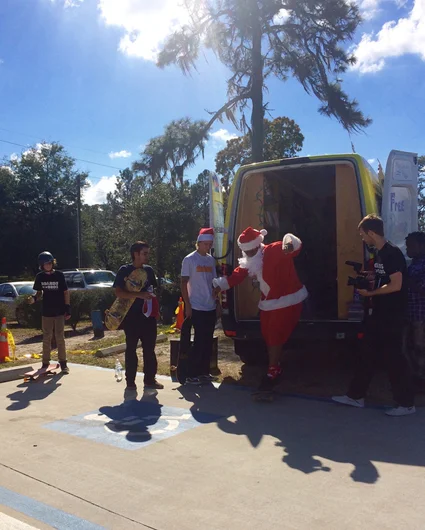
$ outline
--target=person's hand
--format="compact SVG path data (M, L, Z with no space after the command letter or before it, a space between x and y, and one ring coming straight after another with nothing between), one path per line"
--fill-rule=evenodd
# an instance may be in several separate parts
M65 305L65 313L64 315L65 321L69 320L71 317L71 308L69 304Z
M294 251L294 247L292 243L288 243L283 246L283 251L285 254L289 254L293 252Z
M139 292L137 298L145 300L150 300L155 297L155 295L149 292L141 292L140 294Z
M27 301L28 304L31 305L35 303L35 300L33 296L28 296Z
M364 297L368 297L372 296L372 292L365 289L358 289L357 292L358 292L360 296Z
M217 297L220 292L221 292L221 288L218 286L214 288L213 291L214 296Z
M185 308L185 317L189 319L192 318L192 307L190 305L186 305Z

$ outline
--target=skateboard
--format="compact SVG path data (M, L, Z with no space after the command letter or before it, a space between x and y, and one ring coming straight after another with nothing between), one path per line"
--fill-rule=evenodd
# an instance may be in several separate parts
M105 310L105 325L110 330L117 330L120 326L135 300L136 299L130 299L116 298L109 310ZM131 272L131 273L125 280L126 290L132 292L138 292L142 290L147 280L147 272L142 268L137 268Z
M268 391L264 391L256 390L251 394L254 401L259 402L273 402L276 396L276 394L274 390Z
M191 337L192 323L191 319L185 319L182 325L180 338L179 351L179 355L177 365L177 379L180 384L184 385L186 381L188 372L188 367L189 353L191 346Z
M44 368L35 369L29 372L28 372L23 375L24 379L24 382L35 381L40 377L49 375L53 375L57 373L57 371L60 367L60 365L58 364L50 364L48 367Z

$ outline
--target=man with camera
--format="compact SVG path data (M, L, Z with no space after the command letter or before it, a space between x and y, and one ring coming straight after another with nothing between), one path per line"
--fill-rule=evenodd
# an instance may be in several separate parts
M346 395L332 397L335 402L360 408L364 407L364 399L372 379L382 366L388 374L397 406L385 413L390 416L402 416L415 413L414 392L408 365L403 353L403 338L406 327L408 303L407 294L407 269L405 259L400 249L385 239L382 219L372 214L365 217L359 224L359 234L366 245L376 249L375 271L368 279L375 281L373 290L357 289L360 295L371 300L372 304L365 322L364 347L360 353L356 372Z

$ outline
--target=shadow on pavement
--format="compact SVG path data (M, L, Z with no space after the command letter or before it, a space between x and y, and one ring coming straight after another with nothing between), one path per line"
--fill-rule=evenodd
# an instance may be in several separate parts
M62 384L58 382L64 375L59 373L55 375L42 377L34 381L20 383L17 388L21 388L23 389L7 395L11 402L5 409L9 411L16 411L24 409L30 406L31 402L45 399L51 395Z
M193 403L191 411L195 419L206 412L221 412L223 417L217 421L217 427L227 434L246 437L252 447L257 448L266 436L276 439L275 446L283 449L281 460L284 465L306 474L318 472L332 473L332 462L352 464L353 469L349 476L353 481L372 485L379 480L379 474L374 462L419 466L425 466L425 452L423 448L425 440L425 418L421 410L414 416L399 418L388 418L380 408L353 409L309 397L304 399L281 395L272 403L254 403L246 388L222 384L218 389L212 385L205 387L178 387L184 399Z
M140 400L135 399L115 406L104 406L99 408L99 413L107 416L111 420L105 423L105 428L115 433L125 433L125 436L128 441L139 443L144 443L152 439L152 435L147 429L156 424L161 417L162 411L162 407L157 398L157 391L145 390Z

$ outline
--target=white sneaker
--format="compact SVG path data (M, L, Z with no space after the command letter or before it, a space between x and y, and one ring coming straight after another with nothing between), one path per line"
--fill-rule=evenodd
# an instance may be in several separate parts
M359 408L364 408L365 404L364 398L363 398L356 400L347 396L348 395L344 395L342 396L334 396L333 395L332 400L340 404L351 406Z
M416 410L415 406L409 407L403 407L400 406L393 408L385 412L386 415L391 416L404 416L413 414L417 411Z

